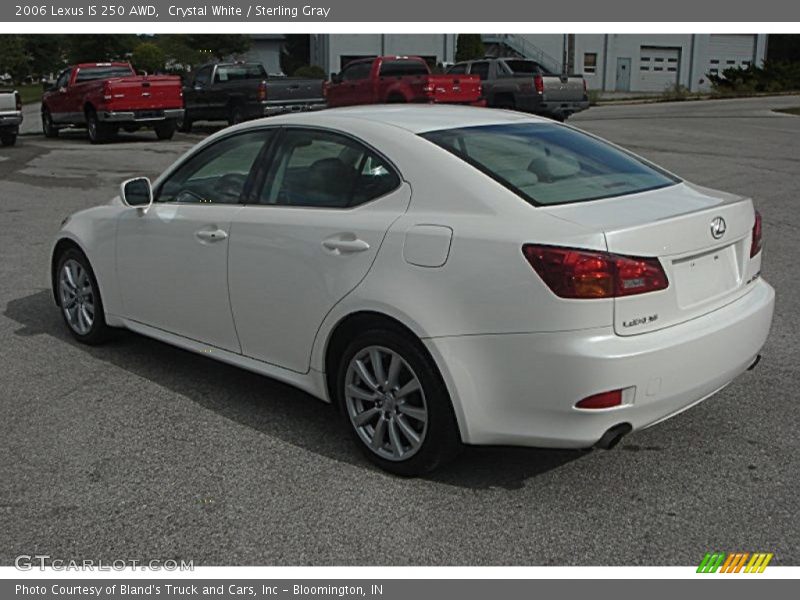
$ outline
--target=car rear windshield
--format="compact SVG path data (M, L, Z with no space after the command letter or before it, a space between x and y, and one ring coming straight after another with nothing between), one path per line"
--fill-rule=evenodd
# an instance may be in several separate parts
M549 205L587 201L642 192L669 186L679 182L677 178L626 152L591 136L561 125L545 123L523 123L481 126L433 131L421 134L425 138L457 156L494 179L534 205Z
M258 64L241 64L243 65L225 66L221 66L217 68L216 77L217 81L226 81L249 80L257 79L260 80L266 79L267 75L262 65Z
M103 66L99 67L83 67L79 69L76 78L76 83L90 81L100 79L104 79L130 76L134 74L130 68L126 66Z
M516 75L528 75L545 74L545 70L536 62L528 60L506 60L505 63L511 72Z
M430 72L425 62L417 60L387 60L381 63L380 72L380 76L385 77L419 75L426 75Z

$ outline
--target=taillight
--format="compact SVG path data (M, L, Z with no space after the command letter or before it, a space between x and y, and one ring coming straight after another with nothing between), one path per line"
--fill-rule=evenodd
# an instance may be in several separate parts
M544 88L544 84L542 75L535 75L534 78L534 84L537 94L543 94Z
M427 95L434 95L435 91L435 85L431 83L426 83L423 88L423 92Z
M589 409L602 409L622 405L622 390L613 390L592 395L579 401L575 404L576 408Z
M22 110L22 106L21 97L18 91L15 91L15 100L16 108L17 112Z
M750 255L751 258L760 252L762 247L762 218L760 213L756 210L755 213L755 220L752 232Z
M259 85L257 89L257 99L262 102L267 100L267 85L265 81L262 81Z
M558 297L576 299L609 298L628 296L661 290L668 288L668 279L658 258L625 256L604 252L542 245L526 244L522 249L524 255L536 272Z

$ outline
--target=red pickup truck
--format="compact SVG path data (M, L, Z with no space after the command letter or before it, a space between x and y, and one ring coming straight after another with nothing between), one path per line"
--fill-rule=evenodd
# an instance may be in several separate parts
M473 75L432 75L426 62L421 57L405 56L384 56L375 58L355 60L347 64L341 73L332 75L331 82L327 83L324 90L328 106L333 107L364 104L389 103L399 102L408 103L439 103L485 105L480 99L482 94L480 78Z
M57 137L59 129L67 127L86 127L91 143L103 143L113 137L120 128L133 132L141 127L153 127L158 139L171 139L176 129L176 120L182 117L184 111L181 78L174 76L139 76L129 63L111 62L106 63L84 63L68 67L59 74L55 84L47 89L42 98L42 127L46 137Z

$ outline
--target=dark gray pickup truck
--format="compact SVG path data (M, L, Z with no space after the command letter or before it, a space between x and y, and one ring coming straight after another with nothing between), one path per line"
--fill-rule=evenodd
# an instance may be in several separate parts
M479 75L483 89L483 96L489 107L510 109L542 115L561 121L566 120L570 115L589 108L589 101L584 78L579 75L560 75L549 72L536 61L518 58L488 58L457 63L447 70L447 74L466 74Z
M226 121L231 124L280 113L323 108L326 106L322 90L323 80L269 76L262 65L257 63L216 63L200 66L183 90L185 107L184 119L178 123L183 132L190 131L195 121Z

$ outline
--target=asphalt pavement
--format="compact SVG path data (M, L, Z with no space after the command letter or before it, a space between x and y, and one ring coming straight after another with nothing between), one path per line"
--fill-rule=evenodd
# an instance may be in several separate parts
M710 550L774 552L773 564L800 564L800 479L799 440L800 272L797 261L800 226L800 118L772 112L771 108L800 106L800 96L595 107L569 121L640 153L695 183L752 196L764 219L764 276L778 291L775 322L760 365L711 399L659 426L630 435L613 451L574 452L511 448L468 448L455 463L425 478L401 479L376 470L360 456L332 408L288 386L131 333L123 333L105 346L90 348L75 343L67 333L46 285L50 243L62 219L73 211L107 201L123 179L137 175L155 176L202 137L178 134L172 142L156 142L152 131L123 136L118 143L93 147L77 131L52 141L35 134L31 123L15 148L0 148L0 562L11 565L18 554L47 554L60 559L182 559L205 565L336 564L418 565L695 564Z

